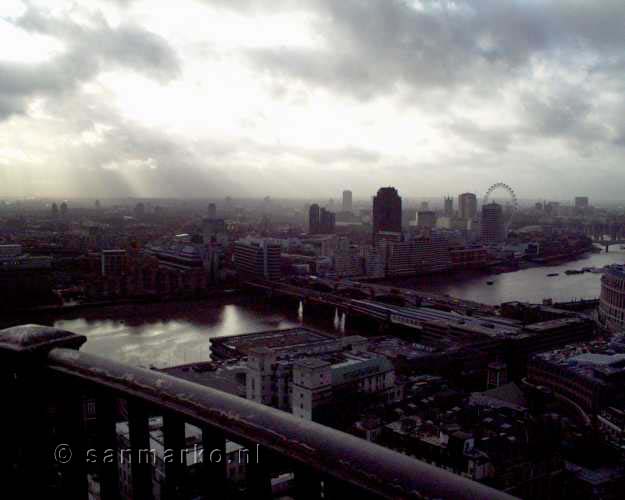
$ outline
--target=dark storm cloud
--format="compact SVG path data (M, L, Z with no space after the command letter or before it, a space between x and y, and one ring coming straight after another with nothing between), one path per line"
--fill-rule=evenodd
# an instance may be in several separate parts
M164 39L137 26L125 25L113 28L101 16L91 16L87 27L65 19L55 18L31 6L20 18L12 20L16 26L31 32L50 36L59 40L66 46L65 51L51 60L35 64L12 62L0 62L0 120L12 114L25 112L30 97L42 95L46 96L72 92L78 84L88 81L104 69L119 67L135 70L159 81L167 81L177 76L180 71L179 61L174 51Z
M625 17L625 2L611 0L604 2L565 1L559 2L502 2L498 0L431 1L413 2L398 0L340 0L313 0L308 4L319 13L316 27L328 44L322 49L301 48L267 49L253 51L250 56L261 67L276 74L301 79L366 98L390 91L398 83L421 88L471 86L475 87L486 86L491 90L507 80L531 76L529 65L535 57L556 57L563 62L573 60L584 50L602 56L622 57L622 33Z
M625 26L625 2L618 0L591 2L580 0L544 2L485 0L436 1L370 0L313 0L308 4L316 8L318 16L315 26L325 41L325 46L318 48L276 48L251 51L248 56L261 69L280 79L295 79L363 100L396 93L400 89L409 95L408 103L424 108L434 99L441 117L464 91L482 101L481 106L494 105L504 94L517 95L522 105L517 111L518 127L483 127L464 117L456 117L449 128L451 132L491 152L502 153L516 140L543 138L568 141L579 153L588 154L597 145L621 144L622 116L618 111L597 113L597 102L604 90L620 93L619 101L623 103L625 57L623 34ZM566 83L566 77L549 76L550 72L576 75L577 84ZM534 85L548 88L534 95ZM531 90L519 90L520 85Z
M568 89L553 96L539 97L535 95L523 95L522 102L525 113L527 133L543 138L556 137L562 137L567 139L575 146L581 149L586 149L596 143L609 142L612 133L609 126L593 117L593 101L591 96L587 96L579 89Z

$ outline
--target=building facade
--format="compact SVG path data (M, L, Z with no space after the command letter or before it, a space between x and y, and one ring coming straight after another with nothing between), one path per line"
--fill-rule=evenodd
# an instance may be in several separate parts
M472 220L476 218L477 214L477 196L473 193L464 193L460 195L459 194L458 203L459 218L466 220Z
M394 187L383 187L378 190L377 194L373 199L373 236L375 242L378 232L388 232L401 233L402 227L402 200L397 191Z
M482 206L481 229L481 239L484 244L495 244L504 242L506 237L506 232L503 211L501 205L494 203L490 203Z
M614 332L621 332L625 327L625 266L621 265L613 265L603 275L601 279L601 291L599 307L597 316L600 324L609 331Z
M342 200L342 208L343 212L352 212L353 208L353 206L352 191L348 190L344 190L346 191L343 191Z
M235 243L234 253L235 265L237 272L241 278L262 278L270 280L275 280L281 278L281 245L269 239L261 239L248 238L236 241Z

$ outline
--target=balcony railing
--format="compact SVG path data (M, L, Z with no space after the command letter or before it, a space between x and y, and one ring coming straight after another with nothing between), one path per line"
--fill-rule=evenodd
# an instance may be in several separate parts
M227 439L259 451L258 460L250 460L246 470L246 498L272 498L271 477L277 470L294 474L294 498L364 498L511 499L508 495L380 446L254 402L158 372L130 366L78 350L87 338L63 330L32 325L0 330L0 371L5 405L1 412L5 438L0 469L6 473L5 491L19 491L22 498L45 498L86 499L88 494L88 474L98 477L100 499L121 499L118 460L102 460L104 449L118 451L117 425L120 400L125 402L131 447L131 492L124 494L138 500L153 498L153 472L151 464L137 458L138 451L150 448L149 417L157 415L163 416L163 436L166 449L177 451L185 449L185 423L201 428L203 450L225 450ZM206 460L201 465L204 498L227 498L226 463ZM176 460L165 464L163 496L167 498L185 498L185 471ZM87 459L88 438L100 454L95 475ZM84 415L85 398L95 402L94 422ZM90 424L92 438L87 437L87 419ZM67 448L58 455L60 443Z

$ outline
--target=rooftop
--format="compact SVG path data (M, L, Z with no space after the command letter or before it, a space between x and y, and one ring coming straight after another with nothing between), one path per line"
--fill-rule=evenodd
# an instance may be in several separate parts
M282 350L316 344L326 341L337 341L338 339L329 335L304 327L295 327L297 328L264 331L246 334L232 336L212 338L210 343L213 347L217 345L228 350L244 355L248 354L251 350L261 348L268 348L274 350Z

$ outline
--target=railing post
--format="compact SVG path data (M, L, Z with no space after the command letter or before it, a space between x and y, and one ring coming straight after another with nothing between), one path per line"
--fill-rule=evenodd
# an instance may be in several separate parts
M184 487L185 483L184 479L186 467L186 445L185 422L180 418L166 413L163 417L163 432L165 453L164 457L165 475L165 485L164 496L165 500L176 500L184 497Z
M310 500L321 499L321 479L320 475L309 468L299 464L294 470L295 488L295 498L305 500Z
M271 471L269 461L269 450L261 448L257 456L253 453L246 464L247 468L247 489L249 498L263 500L272 498ZM247 446L249 450L255 449L255 445Z
M118 468L119 454L117 442L116 419L117 412L114 398L108 395L100 394L96 400L96 424L97 432L96 440L100 485L100 496L102 500L119 500L120 496L119 489L119 472Z
M130 447L132 486L134 499L149 500L153 498L153 468L156 464L154 454L150 444L149 421L149 415L145 405L142 402L134 400L128 400L128 417L130 437Z
M226 498L227 491L227 462L228 458L226 454L226 439L225 435L222 431L215 428L203 427L202 434L203 487L203 494L209 497L222 498Z
M66 446L71 455L66 458L59 454L57 460L61 464L62 478L62 496L70 500L86 500L88 493L86 433L83 403L84 403L83 392L73 381L69 383L61 381L63 389L63 394L54 400L57 405L56 416L58 423L57 433L55 433L55 451ZM52 381L57 380L53 377Z
M58 347L77 349L86 341L86 337L51 327L35 325L25 325L0 331L0 363L4 378L8 385L6 389L8 409L3 412L3 421L5 431L10 437L9 449L4 450L8 483L2 486L7 491L20 491L23 498L44 498L62 483L57 480L56 471L72 476L71 470L74 465L84 465L84 456L79 457L68 455L67 450L58 452L57 447L61 444L50 441L52 430L48 417L50 410L48 396L55 388L50 386L50 375L46 372L48 355L51 350ZM87 496L85 476L83 484L85 488L84 495ZM35 470L38 477L32 477ZM13 485L18 489L12 490Z

